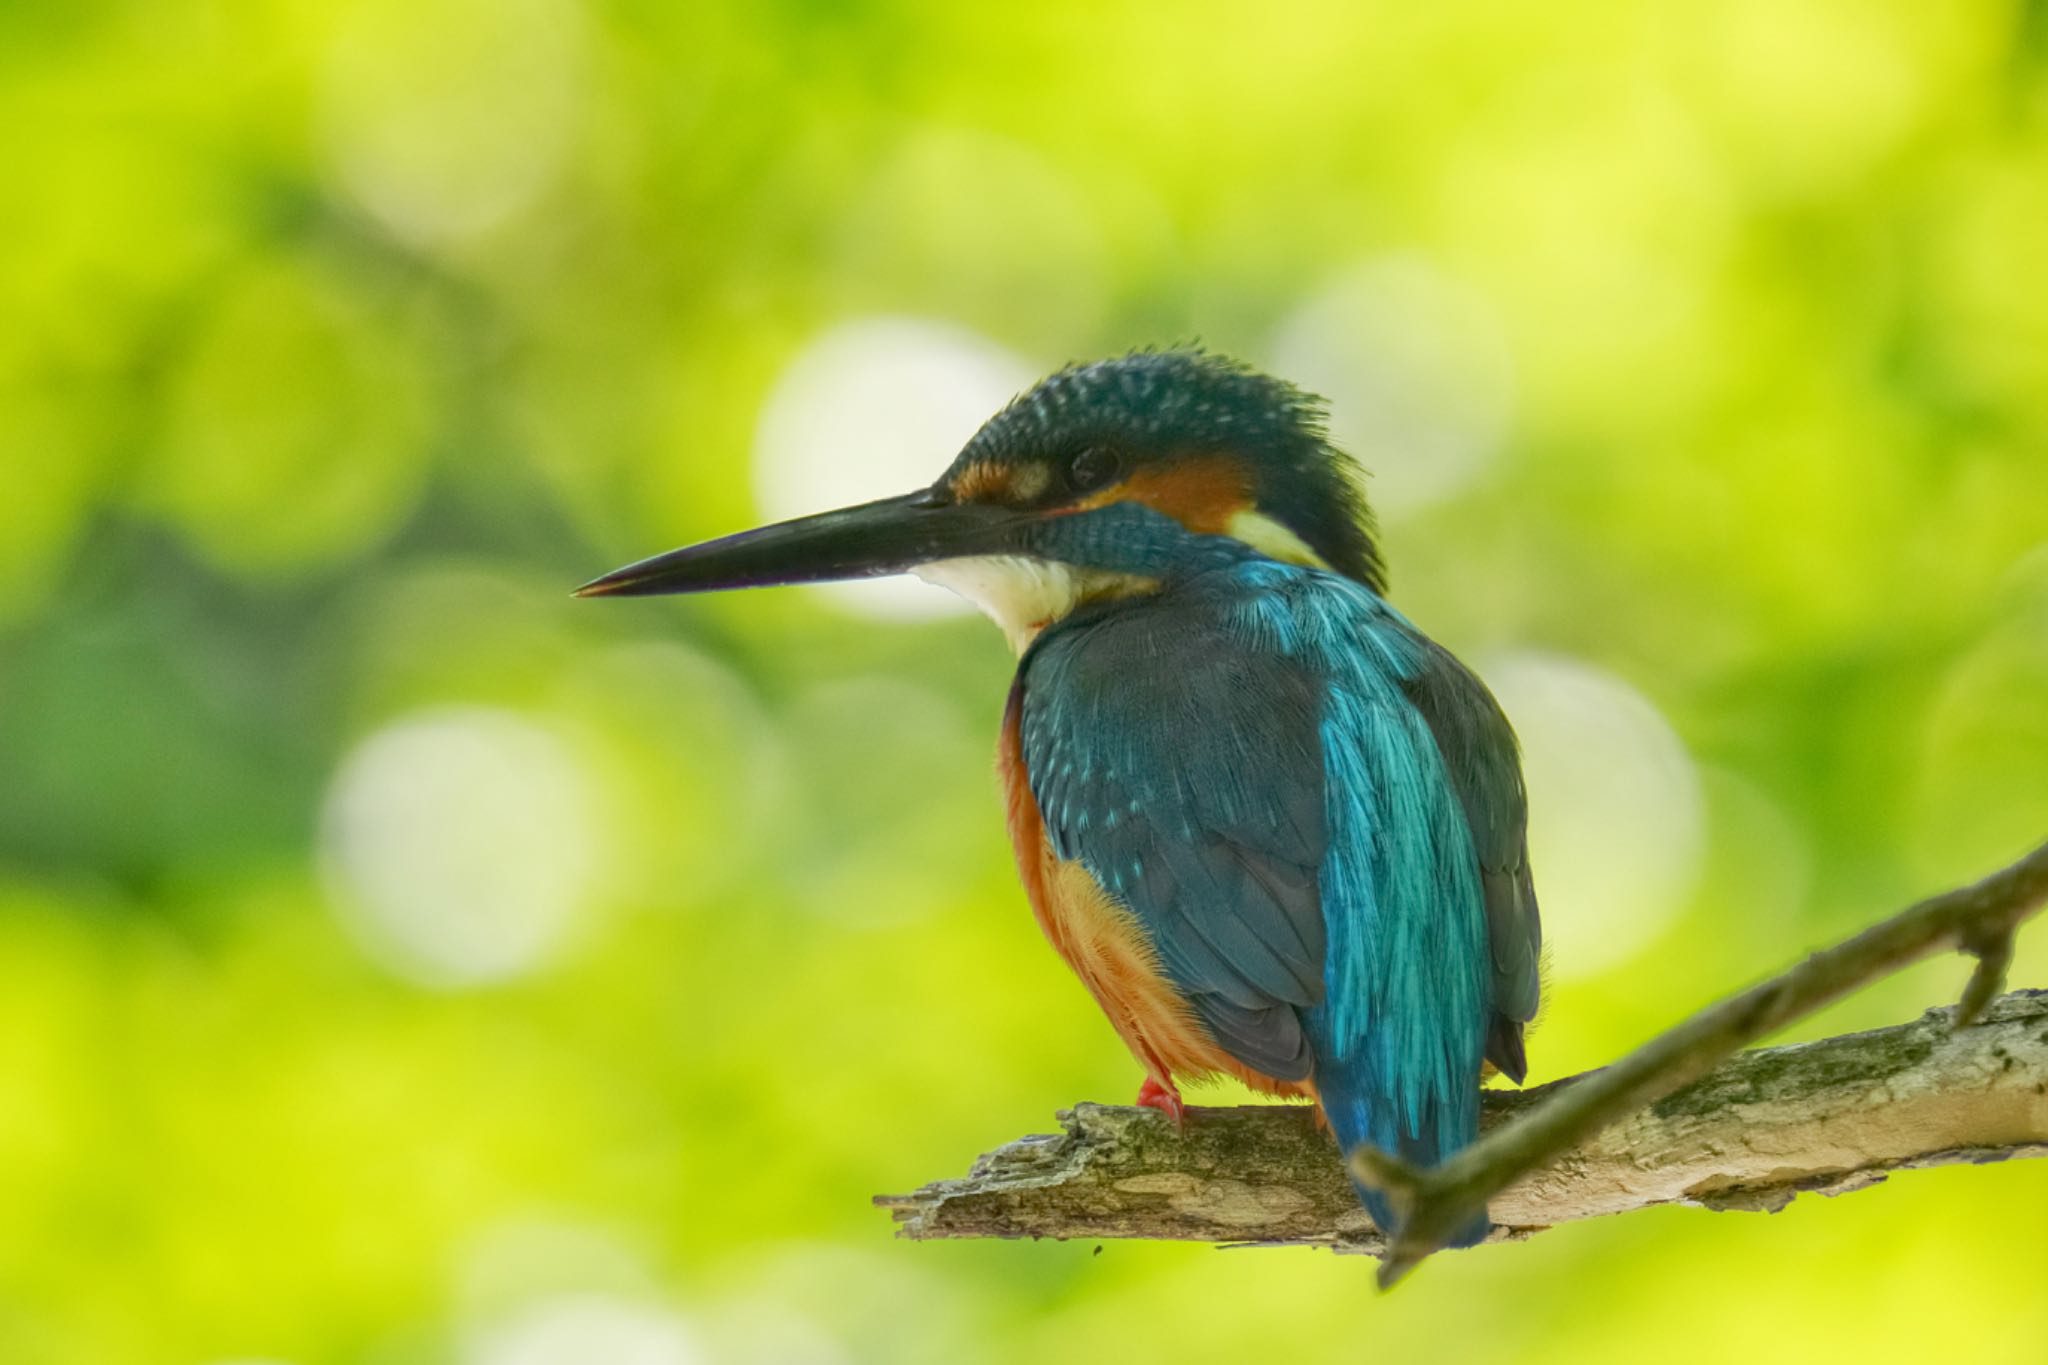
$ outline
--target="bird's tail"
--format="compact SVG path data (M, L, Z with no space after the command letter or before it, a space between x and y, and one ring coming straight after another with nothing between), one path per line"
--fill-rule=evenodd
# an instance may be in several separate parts
M1445 1157L1471 1143L1477 1136L1476 1094L1472 1105L1424 1105L1412 1132L1402 1120L1401 1106L1390 1097L1370 1094L1341 1068L1332 1068L1318 1078L1322 1108L1342 1151L1348 1154L1363 1143L1419 1166L1434 1166ZM1382 1233L1391 1235L1398 1221L1386 1195L1358 1181L1354 1175L1353 1182L1362 1203ZM1484 1210L1445 1243L1450 1247L1469 1247L1484 1241L1492 1227L1490 1219Z

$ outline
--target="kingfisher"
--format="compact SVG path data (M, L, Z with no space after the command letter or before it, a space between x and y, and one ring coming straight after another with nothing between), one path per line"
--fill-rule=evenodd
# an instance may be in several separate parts
M647 558L583 585L579 596L645 596L910 573L961 594L1001 626L1019 659L1002 721L997 763L1020 878L1043 935L1081 980L1144 1072L1137 1102L1183 1122L1180 1082L1232 1077L1261 1094L1312 1099L1346 1153L1362 1144L1427 1167L1476 1139L1484 1076L1525 1077L1524 1030L1538 1010L1541 931L1526 846L1526 800L1516 740L1501 707L1475 675L1392 607L1360 468L1330 440L1324 401L1283 381L1200 349L1170 348L1067 367L1023 393L985 424L929 488L763 527ZM1362 1183L1357 1193L1383 1233L1397 1231L1389 1201ZM1482 1213L1453 1240L1469 1247L1491 1230Z

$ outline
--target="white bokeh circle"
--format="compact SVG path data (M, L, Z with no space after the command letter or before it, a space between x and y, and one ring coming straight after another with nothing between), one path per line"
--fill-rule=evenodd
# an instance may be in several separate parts
M464 1365L630 1365L694 1365L705 1358L689 1325L680 1315L649 1302L603 1294L579 1293L544 1299L526 1305L472 1333L462 1357Z
M1372 502L1383 519L1390 521L1457 494L1482 475L1505 444L1512 412L1514 364L1504 330L1490 301L1419 255L1398 254L1361 261L1323 280L1281 322L1267 347L1273 372L1329 400L1332 438L1368 470Z
M584 16L575 0L367 0L348 6L325 57L319 88L319 125L332 174L346 194L396 235L418 247L432 248L475 238L529 207L558 176L568 156L584 102Z
M758 500L765 518L777 520L911 491L933 481L981 425L1038 376L1025 360L968 329L928 319L869 317L842 322L815 336L791 359L764 402L756 436L753 469ZM966 611L959 599L911 578L892 578L818 588L852 609L890 619L927 619Z
M451 988L504 980L533 970L552 960L580 926L601 867L600 829L585 768L567 744L552 732L513 712L479 707L451 707L413 713L368 736L347 755L326 792L321 835L321 862L337 915L370 956L396 974L424 985Z
M1699 773L1676 733L1648 700L1621 680L1582 661L1529 651L1491 661L1483 671L1519 736L1528 791L1531 861L1553 979L1590 977L1629 958L1653 940L1686 905L1699 879L1705 836L1704 806Z

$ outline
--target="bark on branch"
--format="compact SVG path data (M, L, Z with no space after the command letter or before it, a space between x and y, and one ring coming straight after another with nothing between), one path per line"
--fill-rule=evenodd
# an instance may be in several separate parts
M1182 1134L1155 1111L1085 1104L1061 1115L1064 1134L1023 1138L979 1159L966 1179L936 1182L911 1195L879 1197L908 1237L1160 1238L1243 1244L1313 1244L1382 1255L1382 1283L1390 1283L1432 1251L1437 1228L1458 1226L1473 1206L1488 1202L1506 1240L1561 1222L1668 1203L1774 1212L1802 1192L1836 1194L1874 1184L1895 1169L2048 1155L2048 991L2022 991L1993 1001L2013 930L2048 897L2047 846L1981 883L1921 903L1758 987L1710 1007L1606 1069L1521 1092L1488 1091L1482 1141L1440 1167L1422 1172L1381 1160L1361 1164L1361 1174L1388 1187L1408 1210L1401 1237L1389 1249L1358 1205L1330 1139L1300 1105L1191 1110ZM1737 1048L1872 980L1947 947L1979 958L1962 1004L1893 1028L1732 1055Z

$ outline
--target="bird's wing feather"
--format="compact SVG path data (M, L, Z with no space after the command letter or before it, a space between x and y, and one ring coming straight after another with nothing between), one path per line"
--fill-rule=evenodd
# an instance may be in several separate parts
M1356 584L1326 574L1260 561L1239 566L1233 576L1248 591L1237 616L1322 679L1321 743L1330 844L1318 874L1328 925L1327 999L1305 1015L1326 1115L1345 1146L1365 1142L1427 1164L1472 1140L1477 1128L1477 1084L1491 998L1485 916L1473 841L1439 747L1406 688L1429 665L1434 647L1385 602ZM1377 1218L1387 1211L1368 1196Z
M1519 1083L1526 1073L1522 1027L1534 1018L1539 1004L1541 925L1527 854L1527 809L1515 738L1505 715L1484 685L1443 648L1417 636L1422 650L1415 673L1403 683L1405 692L1429 726L1464 811L1478 858L1493 968L1491 1020L1486 1055L1501 1072Z
M1020 740L1027 773L1052 847L1061 858L1081 861L1101 885L1131 909L1172 980L1224 1050L1253 1070L1281 1080L1301 1080L1313 1069L1300 1013L1324 997L1325 928L1317 875L1327 844L1315 680L1292 661L1225 633L1214 595L1182 588L1145 608L1076 619L1043 637L1025 661Z

